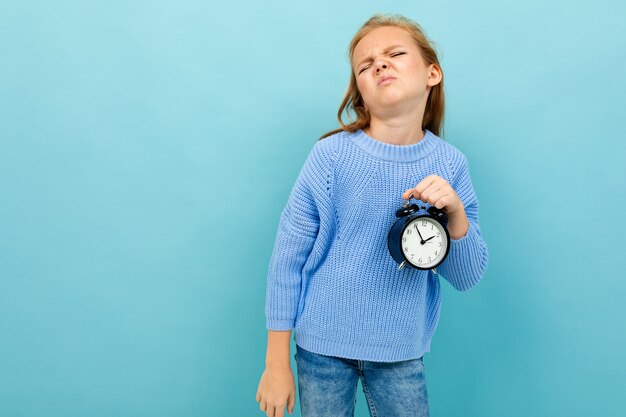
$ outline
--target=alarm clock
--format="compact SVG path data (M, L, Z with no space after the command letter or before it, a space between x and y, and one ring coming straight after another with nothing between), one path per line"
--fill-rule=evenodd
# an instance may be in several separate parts
M410 204L411 195L408 200L395 212L397 219L388 232L388 248L392 257L399 265L398 270L402 269L407 265L419 270L431 270L437 275L436 267L444 261L448 254L450 246L450 236L447 229L448 217L445 211L432 206L427 208L416 204ZM419 214L422 209L426 213Z

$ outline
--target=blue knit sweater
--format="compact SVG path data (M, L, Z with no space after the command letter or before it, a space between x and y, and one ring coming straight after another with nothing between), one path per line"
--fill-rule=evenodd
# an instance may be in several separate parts
M392 145L377 140L359 130L354 133L340 132L316 142L305 161L281 215L268 271L266 294L266 327L271 330L295 330L295 341L301 348L324 355L381 362L389 362L418 358L428 351L440 314L440 278L445 278L456 290L465 291L477 284L485 273L488 263L488 251L478 224L478 201L471 182L467 160L461 151L428 130L419 142L409 145ZM396 219L395 212L402 204L402 193L433 173L447 180L463 202L469 223L467 234L457 240L451 239L449 255L437 268L437 273L409 268L400 269L388 252L387 233Z

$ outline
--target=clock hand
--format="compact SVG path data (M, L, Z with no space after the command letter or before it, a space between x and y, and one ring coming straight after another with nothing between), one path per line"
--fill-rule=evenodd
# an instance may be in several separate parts
M427 242L436 236L437 235L435 235L431 237L423 241L423 242Z
M414 223L415 228L417 231L420 237L421 241L421 242L419 243L424 244L424 240L418 228L417 229L417 224Z

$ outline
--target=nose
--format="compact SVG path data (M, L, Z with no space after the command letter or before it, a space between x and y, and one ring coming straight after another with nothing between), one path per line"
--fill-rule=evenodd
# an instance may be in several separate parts
M376 65L376 72L378 73L383 69L387 69L387 67L388 67L386 63L383 63L379 61Z

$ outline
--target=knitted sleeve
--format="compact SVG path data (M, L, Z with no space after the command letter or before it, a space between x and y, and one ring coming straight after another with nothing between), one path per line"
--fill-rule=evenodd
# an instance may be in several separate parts
M441 274L453 287L460 291L464 291L476 285L482 278L487 268L489 256L487 246L484 240L479 226L478 213L479 205L477 197L472 186L467 159L460 151L451 162L453 175L451 186L457 193L463 203L469 223L469 228L466 235L456 240L451 238L449 254L443 263L437 268L437 272Z
M268 271L265 309L267 330L289 330L294 328L302 286L302 275L306 262L315 262L327 229L330 216L330 197L332 190L332 161L324 139L315 143L306 160L292 189L286 205L281 214ZM322 231L320 240L320 224Z

